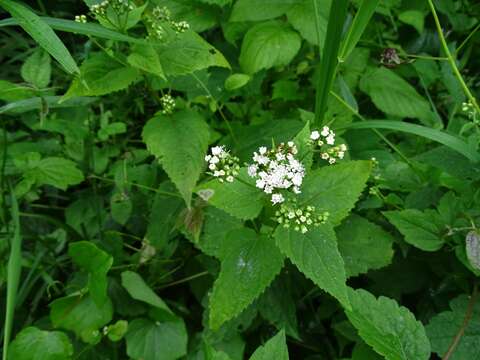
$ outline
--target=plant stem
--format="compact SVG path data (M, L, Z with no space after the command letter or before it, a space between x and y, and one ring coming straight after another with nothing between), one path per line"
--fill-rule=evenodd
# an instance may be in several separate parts
M478 287L476 282L473 288L472 294L469 301L465 315L465 317L461 327L450 345L447 351L441 360L449 360L451 356L455 350L463 335L472 317L474 308L478 295Z
M184 283L192 280L209 274L209 272L208 271L204 271L193 275L165 285L160 287L159 288L159 289L163 289L169 287Z
M480 107L477 102L464 80L456 64L456 62L449 49L444 36L439 19L437 14L432 0L428 0L429 5L435 22L439 38L444 52L447 57L451 67L454 73L461 85L465 93L469 100L475 108L478 113L480 113Z

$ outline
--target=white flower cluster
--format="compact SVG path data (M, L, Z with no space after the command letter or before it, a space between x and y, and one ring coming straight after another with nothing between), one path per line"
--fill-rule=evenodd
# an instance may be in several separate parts
M342 144L335 146L335 134L328 126L324 126L320 132L316 130L311 132L310 139L314 146L318 146L320 149L320 155L322 159L328 161L329 164L333 164L336 163L337 159L343 159L347 150L346 144Z
M156 37L161 39L165 34L164 24L168 25L171 29L177 33L182 33L189 29L190 27L189 23L185 21L181 21L177 22L172 19L170 10L166 7L156 6L152 12L152 16L148 19L150 23L152 30Z
M275 214L275 220L285 228L291 228L304 234L308 232L309 228L318 226L326 222L330 213L326 212L322 214L315 214L315 206L296 207L294 202L294 205L282 204L279 210Z
M75 19L75 22L83 23L87 23L87 19L86 15L76 15L74 21Z
M166 115L168 114L172 114L174 109L175 109L176 104L174 99L171 95L167 94L164 94L160 99L160 103L162 107L162 111L161 112Z
M134 6L130 2L129 0L105 0L101 2L102 3L91 5L90 10L93 14L104 17L109 6L115 11L117 15L121 15L127 12L134 10Z
M109 5L109 1L107 0L105 0L100 3L96 4L95 4L90 7L90 11L94 14L100 16L105 16L106 12L107 9Z
M238 175L240 167L238 158L231 155L226 151L224 146L216 146L211 148L211 154L205 155L205 160L208 164L208 168L213 176L217 178L221 182L227 181L228 182L233 182L236 175Z
M272 194L271 199L272 203L276 204L284 202L284 196L276 191L284 189L291 190L297 194L301 192L300 190L305 174L304 166L294 157L298 152L297 148L294 143L290 141L286 145L282 143L274 149L269 150L265 147L259 147L258 152L254 152L253 159L254 163L248 166L248 175L256 180L256 187L261 189L268 194Z

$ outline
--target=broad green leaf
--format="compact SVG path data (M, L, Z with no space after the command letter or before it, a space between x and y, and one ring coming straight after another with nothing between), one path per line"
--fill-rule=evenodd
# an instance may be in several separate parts
M300 0L295 2L295 5L290 8L287 13L288 22L300 33L302 37L312 44L317 45L323 45L324 44L328 20L328 16L330 8L331 0ZM318 19L318 24L316 23L314 1L316 1L318 13L317 15Z
M194 73L192 72L214 66L229 68L229 64L222 54L199 35L192 31L188 31L178 35L171 41L164 45L156 45L163 70L167 76L176 76Z
M254 231L246 228L232 231L229 236L236 237L235 246L222 261L220 274L214 284L210 300L210 327L215 330L219 328L222 324L238 315L260 295L280 271L283 265L283 257L271 238L257 235Z
M28 86L21 85L13 83L9 81L4 80L0 80L0 100L7 101L16 101L30 98L35 95L35 90ZM3 113L2 110L5 107L0 107L0 114Z
M182 195L187 205L190 206L192 192L196 184L204 167L204 157L207 151L208 143L210 134L208 126L199 114L191 110L186 110L176 113L171 116L157 116L149 120L143 129L142 136L148 150L158 158L163 168Z
M250 358L250 360L288 360L289 358L288 350L286 342L285 332L282 330L276 335L270 339L262 346L256 349L256 350Z
M47 87L50 81L51 73L51 63L49 54L41 49L37 49L33 54L29 56L23 64L21 68L21 73L22 77L25 81L30 83L34 85L38 88L43 88Z
M282 15L298 1L296 0L264 0L260 1L254 0L237 0L234 5L229 21L235 22L236 21L258 21L272 19Z
M102 307L97 306L90 295L83 296L77 295L73 295L61 298L53 301L50 305L50 318L54 327L73 331L77 336L81 337L83 341L93 343L97 341L99 334L98 332L100 328L107 324L112 320L113 312L113 307L110 300L105 301Z
M242 68L247 74L253 74L263 69L268 69L277 66L281 66L288 65L293 59L299 50L301 43L301 39L299 35L287 25L278 21L271 21L258 24L252 27L246 34L243 40L241 50L239 61Z
M62 332L56 331L44 331L34 327L27 327L17 334L16 339L10 344L8 360L69 360L73 354L73 347L67 335Z
M350 307L347 292L345 267L344 262L338 250L335 234L330 224L326 224L310 229L307 233L303 234L297 231L279 226L275 232L275 237L277 245L281 250L297 267L303 274L314 282L319 287L338 299L343 306Z
M132 206L133 208L132 200L128 194L123 192L115 192L110 199L110 205L111 213L113 220L122 225L126 224L132 214Z
M165 78L158 54L152 45L143 45L137 44L132 47L132 52L127 58L128 63L134 67L143 71L156 75L160 77Z
M242 168L238 176L240 180L236 180L232 183L222 183L215 179L201 185L197 188L196 193L210 204L242 220L253 219L259 215L263 207L265 196L259 189L255 187L255 181L247 175L246 169Z
M125 288L132 298L141 301L170 313L171 311L161 298L147 285L140 275L134 272L130 271L124 271L121 275L122 286Z
M420 119L426 126L431 125L432 112L429 103L421 96L417 92L415 88L393 71L383 67L379 67L374 69L370 69L361 79L360 84L360 89L371 97L372 101L378 109L389 115L397 116L401 118L415 118Z
M65 46L48 24L22 4L18 2L10 0L0 0L0 6L9 12L18 22L21 27L45 50L63 66L68 73L78 73L79 70L73 58Z
M207 5L212 4L222 5L221 2L223 2L225 6L225 0L214 0L207 1L203 0L188 1L184 0L156 0L155 4L161 7L164 6L168 8L171 13L172 18L187 21L193 31L200 33L215 26L218 22L219 18L219 14L218 9Z
M413 26L418 32L420 34L422 34L424 30L424 26L425 16L421 11L415 10L408 10L401 12L398 16L399 20L406 24Z
M465 295L461 295L450 302L450 310L442 312L434 316L426 327L427 334L432 346L432 351L436 353L441 357L445 355L454 339L462 328L464 327L464 330L455 349L449 358L451 360L475 359L480 352L480 304L478 300L474 303L469 305L472 299ZM465 318L468 311L472 311L469 320L465 327L464 326ZM468 310L469 306L473 306L472 310Z
M138 79L139 73L137 69L130 66L126 66L109 56L103 53L97 53L84 61L80 67L80 75L74 79L65 95L63 96L62 101L79 96L99 96L125 89L131 84Z
M368 161L351 161L347 162L343 162L337 165L322 167L310 173L305 179L302 189L302 193L300 197L302 203L315 206L317 212L321 213L325 211L329 212L329 221L334 225L339 224L342 219L346 217L358 199L364 188L369 177L371 169L371 163Z
M379 269L391 263L394 253L392 247L394 239L391 235L380 227L357 215L352 215L346 219L342 223L336 230L337 234L339 250L345 262L347 276L355 276L366 272L372 269Z
M352 324L358 331L358 333L367 344L373 347L375 351L382 355L388 360L425 360L430 359L430 344L423 326L407 308L398 305L394 300L381 296L377 299L373 295L363 289L355 290L350 289L349 294L350 302L352 306L352 310L345 310L346 315Z
M238 89L244 86L251 80L251 76L246 74L237 73L229 76L225 81L224 86L226 90L231 91Z
M186 355L187 349L187 332L183 320L177 319L164 322L148 320L149 319L135 319L130 323L126 336L127 353L130 358L137 360L175 360Z
M237 218L232 216L225 212L214 207L208 207L205 211L204 216L205 216L204 220L203 233L201 236L197 245L205 254L215 257L219 259L224 259L227 254L231 249L232 245L229 240L228 233L233 230L243 228L243 222Z
M113 257L97 247L96 245L89 241L79 241L70 244L68 252L74 263L84 270L88 273L88 286L90 294L92 298L98 307L102 307L105 302L108 301L107 290L107 273L110 269L113 263Z
M405 241L412 245L425 251L435 251L440 249L444 245L444 240L442 237L441 220L436 212L432 210L421 211L414 209L406 209L404 210L382 212L387 218L405 237Z

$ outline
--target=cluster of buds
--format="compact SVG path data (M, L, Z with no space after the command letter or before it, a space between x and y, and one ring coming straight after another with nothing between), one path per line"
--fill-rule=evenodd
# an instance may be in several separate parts
M466 113L468 117L476 123L480 120L477 119L477 112L474 105L473 105L471 101L467 102L462 103L462 111Z
M256 180L256 187L261 189L268 194L272 194L271 198L272 204L283 203L284 197L276 191L281 190L291 190L296 194L301 193L300 189L305 175L305 170L303 165L294 157L298 152L297 148L294 143L290 141L286 144L282 143L275 148L269 150L265 147L259 147L258 152L254 152L253 159L254 163L248 166L248 175Z
M216 146L211 148L211 154L205 155L205 160L208 164L208 169L211 171L210 174L217 178L221 182L233 182L235 178L239 173L240 168L239 163L239 159L231 155L226 151L224 146Z
M162 110L161 113L165 115L172 114L174 109L175 109L176 105L174 98L170 95L168 94L164 94L160 99L160 105L162 106Z
M177 22L172 19L170 10L166 7L160 7L158 6L153 9L152 14L148 20L150 24L153 33L156 37L160 39L164 37L165 31L164 26L166 25L170 27L174 31L177 33L182 33L190 28L189 24L185 21L181 21Z
M280 209L275 212L275 221L285 228L291 228L304 234L312 227L318 226L326 222L329 216L328 211L321 214L317 214L314 206L297 207L295 203L291 204L281 204Z
M74 22L83 23L87 23L87 19L86 15L76 15L74 20L76 21Z
M104 16L105 16L107 9L110 3L109 0L105 0L100 3L92 5L90 8L90 10L94 15L103 17Z
M320 149L320 155L322 159L328 161L329 164L333 164L336 163L337 159L343 159L347 150L346 144L342 144L335 146L335 134L328 126L324 126L320 132L315 130L311 132L310 137L313 146L318 146Z
M134 6L131 4L129 0L109 0L109 2L112 8L117 14L122 15L130 11L134 10Z

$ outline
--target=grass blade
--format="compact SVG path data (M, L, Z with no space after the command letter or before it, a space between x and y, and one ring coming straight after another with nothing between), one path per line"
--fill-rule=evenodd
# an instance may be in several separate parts
M328 97L333 83L338 62L338 56L342 35L343 27L346 19L349 0L337 0L332 2L329 17L325 42L321 57L318 82L316 88L316 96L315 117L317 124L322 124L326 110ZM313 0L316 8L316 0ZM315 15L318 17L318 11ZM318 18L317 23L319 23Z
M6 310L4 330L3 353L2 359L6 360L8 353L8 346L12 332L13 319L15 310L16 299L21 269L21 244L22 240L20 230L20 219L18 205L16 198L12 190L11 191L11 215L13 220L14 230L12 240L10 246L10 254L7 269L7 289Z
M80 73L75 61L68 50L49 25L45 23L42 19L22 4L9 0L0 0L0 6L9 12L18 22L21 27L43 48L54 58L59 62L68 73Z
M349 56L354 49L361 37L374 13L377 6L380 0L363 0L355 16L346 38L345 42L343 44L341 52L340 51L339 61L342 62Z
M81 106L85 106L94 102L98 99L94 97L79 97L73 98L63 102L60 102L62 96L47 96L43 97L36 97L12 102L0 107L0 114L18 114L34 110L38 110L54 108L64 108Z
M419 125L396 121L382 120L370 120L362 122L358 122L347 125L342 129L387 129L418 135L444 145L463 155L474 162L480 161L480 154L468 144L461 139L452 135L439 130Z
M65 19L60 19L49 17L41 17L41 19L53 29L60 31L74 33L117 41L120 41L134 43L145 43L144 40L125 35L113 30L108 29L96 23L81 23ZM7 26L14 26L19 25L19 22L13 18L0 20L0 27Z

